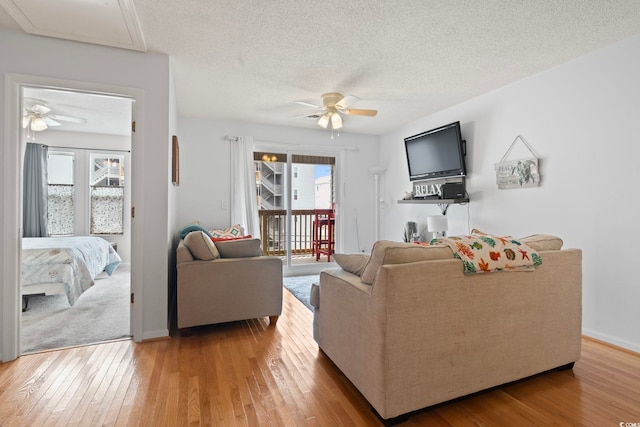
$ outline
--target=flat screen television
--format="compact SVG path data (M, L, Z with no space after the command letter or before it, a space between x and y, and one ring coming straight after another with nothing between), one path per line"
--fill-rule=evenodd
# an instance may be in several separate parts
M404 139L410 179L411 181L460 176L466 176L465 157L465 141L462 140L459 122L454 122Z

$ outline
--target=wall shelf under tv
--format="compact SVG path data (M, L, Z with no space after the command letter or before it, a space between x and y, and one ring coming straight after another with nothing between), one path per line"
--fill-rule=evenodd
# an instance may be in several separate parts
M418 199L398 200L397 202L400 204L440 204L444 205L453 204L461 204L469 202L469 197L453 199L440 199L434 198Z

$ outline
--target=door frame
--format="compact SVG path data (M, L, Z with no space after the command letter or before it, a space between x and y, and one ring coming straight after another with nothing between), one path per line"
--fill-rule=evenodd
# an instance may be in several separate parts
M328 156L335 157L335 175L334 175L336 191L335 209L336 221L335 235L337 244L335 250L339 252L344 241L344 227L341 220L343 217L343 210L341 201L344 200L344 183L342 183L345 149L337 147L326 147L309 145L278 143L255 140L254 144L253 151L259 151L283 153L287 155L287 159L285 165L287 172L285 175L286 179L284 184L287 198L287 216L291 217L291 198L292 194L291 181L291 175L292 171L289 159L295 154L307 155ZM287 260L284 266L283 273L286 276L306 274L315 274L328 267L328 263L316 264L304 264L292 265L291 260L290 245L287 245ZM291 221L287 221L287 235L291 236Z
M22 228L22 186L21 123L22 96L21 91L22 86L35 86L123 97L132 99L132 120L142 116L144 105L144 91L135 88L115 86L79 81L66 80L19 74L7 73L5 77L5 113L4 152L4 197L2 201L4 216L2 223L3 272L0 278L0 293L2 297L2 326L1 335L2 349L0 360L4 362L16 359L21 353L21 294L20 290L21 274ZM142 285L143 281L142 270L142 237L135 221L131 221L131 291L136 293L136 304L131 304L131 332L135 341L142 341ZM141 132L142 126L137 126L138 132L131 135L131 206L136 206L142 195L135 182L142 182L142 160L144 156L144 144L134 141L145 141Z

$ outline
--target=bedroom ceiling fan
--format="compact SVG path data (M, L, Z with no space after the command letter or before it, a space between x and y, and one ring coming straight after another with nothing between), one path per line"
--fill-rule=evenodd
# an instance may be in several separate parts
M86 120L82 118L72 117L52 114L52 109L47 106L47 102L43 100L30 98L25 98L24 101L25 106L23 114L22 127L36 132L44 130L51 126L61 126L60 122L81 123L86 123Z
M353 109L349 107L360 99L352 95L343 95L339 93L326 93L321 96L322 100L322 106L317 105L302 101L295 101L297 104L314 108L317 110L297 117L318 118L318 125L325 129L331 124L332 134L333 139L333 130L339 130L343 125L343 120L341 114L367 116L373 117L377 114L377 110L363 109Z

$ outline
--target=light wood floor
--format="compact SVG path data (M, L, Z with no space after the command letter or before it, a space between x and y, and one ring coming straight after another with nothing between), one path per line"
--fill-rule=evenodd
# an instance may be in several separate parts
M374 426L380 424L361 395L354 388L319 351L312 338L312 313L285 290L283 314L274 328L263 319L199 328L188 338L181 337L139 344L123 341L24 356L13 362L0 364L0 426L72 425L83 426L108 425L155 426L199 425ZM414 414L402 426L526 426L531 425L618 426L622 423L640 423L640 356L585 339L581 359L572 371L552 372Z

